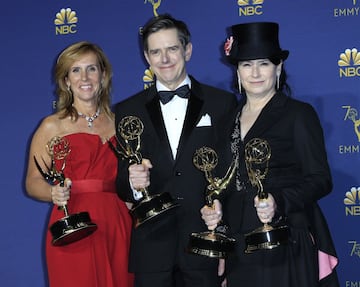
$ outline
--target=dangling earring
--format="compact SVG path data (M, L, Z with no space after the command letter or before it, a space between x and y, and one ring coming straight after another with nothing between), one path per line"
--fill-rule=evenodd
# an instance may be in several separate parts
M242 94L241 81L240 76L238 71L237 70L238 82L239 93Z
M280 86L280 82L279 84L280 79L280 75L277 75L276 80L277 84L277 88L275 89L279 90Z
M67 90L71 95L72 93L70 86L71 85L67 85Z

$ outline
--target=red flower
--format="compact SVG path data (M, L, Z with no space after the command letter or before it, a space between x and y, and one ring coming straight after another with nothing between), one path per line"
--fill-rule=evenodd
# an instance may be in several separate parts
M230 55L230 53L234 39L233 40L233 36L229 37L231 38L228 38L224 46L225 55L228 56Z

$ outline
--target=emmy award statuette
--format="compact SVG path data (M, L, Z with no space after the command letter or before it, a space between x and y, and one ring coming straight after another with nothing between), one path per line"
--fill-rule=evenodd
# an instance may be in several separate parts
M188 247L188 251L194 254L201 255L213 258L225 258L228 254L232 252L235 246L235 239L227 237L226 233L228 228L223 222L220 222L214 230L191 234ZM216 166L218 162L218 157L215 151L208 147L202 147L196 151L193 157L193 162L196 168L204 172L206 179L209 183L206 189L205 203L208 207L212 207L215 199L218 199L223 191L229 183L235 172L237 164L237 160L234 160L228 169L225 176L223 178L213 177L211 172Z
M262 182L265 178L268 172L268 166L271 155L271 148L267 141L259 138L254 138L248 142L245 147L245 159L248 176L252 185L257 188L258 192L257 194L260 201L265 201L268 197L268 193L264 190ZM246 248L245 253L251 253L254 251L262 249L272 249L282 245L287 244L289 233L288 226L277 223L278 224L265 223L263 226L245 235Z
M116 148L109 140L108 142L110 146L121 159L127 159L130 164L141 164L142 160L142 156L140 152L141 142L140 136L143 132L144 127L142 122L137 116L127 116L122 118L118 125L118 131L123 141L123 144L118 137L117 140L117 144ZM175 203L168 192L159 193L159 194L150 195L147 189L145 188L138 190L143 196L140 201L136 203L130 211L134 221L134 225L136 228L161 214L179 206L179 204Z
M82 212L74 214L69 214L67 205L57 207L64 211L65 216L51 225L49 228L53 238L52 243L55 246L63 246L82 239L92 234L97 228L96 224L92 223L88 212ZM65 176L63 172L67 155L70 153L70 149L68 141L64 138L60 137L53 137L46 146L47 151L51 158L51 165L50 167L45 164L47 171L42 169L35 156L34 159L37 168L46 181L53 185L59 182L61 186L64 186ZM62 168L58 171L55 166L55 160L62 160Z

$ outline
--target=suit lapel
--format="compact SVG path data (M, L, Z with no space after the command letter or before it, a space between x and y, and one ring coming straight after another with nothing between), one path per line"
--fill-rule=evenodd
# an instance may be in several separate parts
M187 110L181 135L179 142L177 154L176 158L177 160L180 154L181 154L184 147L191 133L196 126L197 121L198 123L200 113L203 103L203 101L197 97L192 93L189 99Z
M161 144L164 148L163 150L166 151L172 162L173 160L171 148L169 143L165 126L161 110L160 105L155 86L153 86L148 89L149 96L149 100L146 104L146 108L153 126L156 132Z
M196 125L199 120L201 111L204 103L200 83L196 81L191 75L190 77L192 84L191 89L191 93L188 104L186 114L182 131L181 136L179 142L177 154L176 161L182 153L187 141Z
M278 121L282 115L287 98L286 96L278 92L266 105L261 112L259 116L245 137L244 142L248 142L251 138L257 137L261 135Z
M191 133L196 126L196 124L199 120L201 110L203 105L203 101L202 96L201 87L199 83L191 77L192 84L191 93L188 104L186 114L182 131L179 142L176 159L177 160L181 154L189 137L190 137ZM167 134L165 126L155 85L147 89L148 94L147 95L149 99L146 104L146 108L150 118L153 126L156 132L161 144L164 148L163 150L167 152L172 161L173 161L172 153Z

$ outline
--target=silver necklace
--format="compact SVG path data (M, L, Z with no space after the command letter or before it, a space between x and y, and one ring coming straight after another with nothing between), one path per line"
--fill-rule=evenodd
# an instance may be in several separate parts
M87 116L82 113L78 111L78 115L83 118L87 121L89 129L90 127L91 129L93 125L93 121L99 116L100 112L100 108L98 108L96 112L93 116Z

